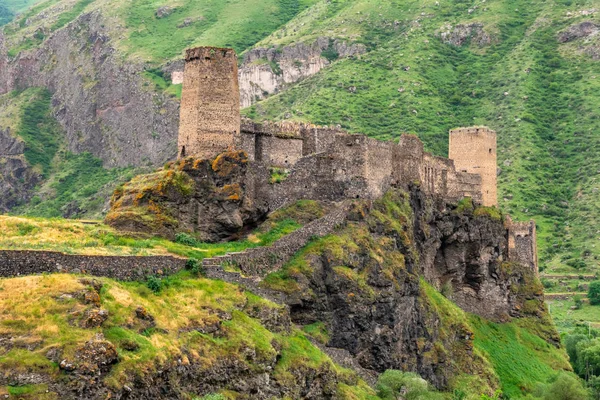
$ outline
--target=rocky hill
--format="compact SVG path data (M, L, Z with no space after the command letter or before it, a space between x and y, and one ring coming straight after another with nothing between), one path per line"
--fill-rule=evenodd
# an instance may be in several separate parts
M53 135L60 150L47 156L47 172L37 190L20 190L9 196L22 206L17 210L37 215L100 215L113 186L128 172L118 168L156 166L174 157L180 87L177 80L183 50L195 44L232 46L242 55L240 71L242 100L247 115L257 119L297 119L322 124L332 124L380 138L393 138L406 131L416 133L435 154L446 155L447 129L483 123L499 132L499 164L500 201L503 209L522 219L533 218L538 222L542 265L553 270L597 267L600 248L597 229L598 203L599 143L596 111L598 104L599 12L594 1L429 1L416 3L404 1L246 0L209 3L187 0L171 4L101 0L48 0L29 8L4 27L0 39L0 127L25 140L25 150L40 145L21 131L24 119L37 111L25 108L27 91L47 89L52 101L47 116L59 122ZM90 185L82 192L74 184L61 187L68 198L56 199L57 187L66 175L71 180L112 183ZM82 174L66 167L87 154L102 161ZM38 161L25 154L30 177L39 172ZM15 202L2 200L0 209L14 209ZM39 208L38 200L53 201L53 207ZM15 180L6 173L2 181Z
M0 251L0 305L3 311L0 326L0 393L20 399L106 399L261 399L268 398L345 399L389 399L411 389L396 378L387 389L382 378L396 370L411 371L426 379L420 399L480 399L482 395L492 396L499 390L511 398L540 398L538 388L561 371L569 377L571 368L544 303L541 284L533 268L505 261L507 246L502 217L493 209L477 207L467 200L444 209L416 186L407 191L394 188L377 201L353 200L328 233L307 237L308 244L292 254L286 263L258 273L232 262L212 263L207 255L272 245L310 226L330 211L330 205L304 200L279 210L244 239L207 247L182 234L175 242L128 238L104 226L14 218L0 219L1 247L13 249ZM157 245L193 258L180 260L177 268L157 270L141 259L137 274L146 274L146 280L133 281L121 271L128 267L118 255L140 253L140 249L156 251ZM80 255L63 254L60 266L50 265L52 274L10 277L25 267L42 266L40 248L52 248ZM67 274L70 257L76 259L74 272L98 274L94 277Z

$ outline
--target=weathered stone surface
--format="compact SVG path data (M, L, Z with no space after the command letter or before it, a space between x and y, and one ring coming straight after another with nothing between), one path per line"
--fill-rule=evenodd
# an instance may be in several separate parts
M443 328L444 324L428 302L419 279L423 278L439 290L447 289L447 296L463 309L493 320L504 321L512 317L529 316L544 317L543 292L535 271L528 267L505 262L508 250L506 231L502 222L487 215L478 216L472 211L458 211L414 188L410 194L410 215L397 217L405 228L400 231L376 215L386 212L379 203L364 203L348 216L348 226L340 232L354 242L340 248L324 249L304 258L308 265L305 272L292 275L299 288L287 293L286 302L290 307L292 321L302 325L322 321L326 323L331 337L326 346L349 351L363 369L381 372L390 368L415 371L438 387L446 387L453 375L463 373L481 374L493 384L494 378L481 370L481 360L472 351L473 334L457 320L451 328ZM556 332L549 328L547 340L559 342ZM373 243L388 243L384 248ZM398 201L402 202L402 194L396 194Z
M475 22L468 24L458 24L454 26L449 25L445 26L441 29L439 34L443 42L455 46L462 46L469 43L481 47L488 46L495 40L489 33L484 30L483 24Z
M203 241L216 241L230 237L249 225L254 225L264 218L268 209L265 201L254 197L253 173L248 167L247 155L244 151L224 152L213 160L189 158L179 160L158 174L164 174L156 178L156 174L140 177L113 195L111 212L107 215L106 222L117 229L158 234L174 237L177 231L194 233Z
M558 34L558 42L563 43L570 42L582 38L587 37L596 33L600 30L600 27L596 24L590 21L585 21L580 23L572 25L563 31Z
M255 48L245 53L243 62L239 71L240 95L240 102L242 107L247 107L270 94L277 93L287 85L297 82L318 72L329 65L330 61L322 55L326 50L342 58L357 56L366 52L366 47L361 44L354 44L339 40L333 40L326 37L320 37L312 43L300 43L279 48Z
M23 154L24 150L24 143L20 140L11 135L10 130L0 128L0 194L0 212L6 212L16 205L31 198L33 189L37 183L41 180L41 176L28 165Z
M83 273L96 276L103 276L123 280L144 280L147 276L172 274L185 268L186 259L168 256L153 256L149 257L137 256L99 256L73 255L47 251L22 251L0 250L0 277L11 277L45 273ZM88 290L81 294L89 304L98 304L99 299L96 290Z
M565 30L559 33L557 38L560 43L569 43L574 42L578 47L578 51L590 57L594 60L600 60L600 25L591 21L585 21L580 23L572 25Z
M145 79L142 73L145 67L142 63L122 62L112 45L111 23L106 22L100 11L95 11L81 15L68 25L52 34L36 49L22 52L14 58L9 58L3 36L0 31L0 94L29 87L47 87L53 94L52 103L56 117L65 130L68 149L74 153L89 152L103 160L106 166L122 166L159 165L174 157L177 151L176 145L179 110L178 102L167 95L148 90L144 87Z

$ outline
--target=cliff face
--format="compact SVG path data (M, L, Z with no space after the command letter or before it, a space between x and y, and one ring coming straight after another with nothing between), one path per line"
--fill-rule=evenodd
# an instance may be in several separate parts
M107 223L120 230L132 232L142 232L174 238L177 232L192 232L203 241L215 242L232 236L248 226L254 226L265 216L268 209L266 203L256 200L253 195L253 172L248 164L247 154L242 151L226 152L211 160L188 158L169 163L166 167L152 174L138 176L128 183L115 191L111 203L111 209L106 218Z
M349 44L344 41L336 40L325 37L321 37L312 43L300 43L279 48L272 47L268 48L261 47L255 48L245 53L242 65L239 70L240 100L242 107L247 107L271 94L275 94L285 88L286 85L297 82L304 78L315 74L327 66L335 59L357 56L366 52L366 47L361 44Z
M494 321L517 321L522 318L535 320L542 338L553 346L558 346L559 338L550 321L544 304L542 287L534 271L529 268L507 262L506 232L500 219L484 208L446 207L444 203L423 195L416 187L409 193L393 190L376 202L357 202L344 227L333 235L312 241L282 270L267 276L262 283L265 287L286 293L292 321L302 325L324 323L330 335L326 346L347 351L362 368L379 372L390 368L415 371L439 388L450 388L460 374L477 375L483 389L498 387L498 377L486 367L488 360L474 349L474 329L469 321L469 312ZM439 305L441 297L431 286L444 293L447 303L453 302L463 310L450 312Z
M123 62L114 47L100 11L82 15L66 27L55 32L38 48L24 52L11 59L0 32L0 94L13 90L36 86L48 88L53 94L53 106L56 112L56 117L65 130L69 150L75 153L89 152L104 161L105 166L156 165L174 157L176 153L176 142L179 113L177 101L164 94L156 93L142 77L143 65L130 62Z
M30 192L37 183L41 180L41 176L27 165L24 154L24 146L23 142L12 136L9 129L3 130L0 127L0 194L0 212L7 212L15 205L29 199L32 196Z

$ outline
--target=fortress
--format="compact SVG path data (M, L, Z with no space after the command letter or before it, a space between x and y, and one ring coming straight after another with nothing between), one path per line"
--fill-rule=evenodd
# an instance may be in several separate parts
M422 191L449 205L469 196L477 206L497 206L497 161L496 132L486 127L457 128L449 132L449 159L425 153L422 142L414 135L402 134L398 143L380 141L358 134L351 134L341 129L293 122L257 123L240 117L237 57L232 49L202 47L187 50L181 106L181 116L178 146L179 158L192 157L211 159L228 150L244 150L252 167L250 179L246 179L245 190L253 201L265 203L268 210L274 210L295 200L306 199L336 201L359 198L375 199L383 195L389 188L419 185ZM508 217L505 222L509 244L510 259L527 264L537 270L537 261L534 223L513 223ZM276 182L272 178L274 173L283 178Z
M237 57L232 49L203 47L187 50L181 106L181 118L178 144L180 157L192 156L210 159L229 149L245 150L250 160L270 169L277 168L289 175L275 195L271 195L277 206L286 201L301 197L322 200L338 200L344 198L378 198L390 187L419 182L426 193L438 195L450 201L456 201L469 196L478 204L497 207L496 174L496 133L485 127L462 128L450 131L450 159L434 156L424 151L422 142L414 135L401 135L399 143L379 141L362 135L348 133L340 129L291 122L271 123L257 123L241 119L239 109L239 87L237 79Z

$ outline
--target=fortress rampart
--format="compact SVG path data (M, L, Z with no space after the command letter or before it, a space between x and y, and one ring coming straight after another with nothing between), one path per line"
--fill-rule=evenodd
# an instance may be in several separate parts
M402 134L398 143L380 141L358 134L351 134L340 129L295 122L272 122L258 123L245 119L240 119L236 56L232 49L199 48L188 50L186 55L179 141L181 157L190 156L212 158L231 148L245 151L253 167L246 188L256 201L266 204L268 209L272 210L299 199L328 200L336 201L359 198L376 199L395 186L420 185L422 191L450 203L469 196L478 205L497 206L497 161L496 132L486 127L473 127L453 129L449 134L449 158L444 158L425 152L422 143L415 135ZM512 251L510 258L537 268L535 245L535 223L522 224L509 221L507 225ZM270 183L270 174L276 169L285 171L286 178L277 183Z
M425 152L419 139L412 135L402 135L398 143L379 141L362 135L350 134L340 129L293 122L274 122L256 123L246 119L240 120L238 104L238 92L236 55L233 50L208 47L187 50L182 101L179 141L180 157L191 155L202 158L211 158L231 148L241 149L247 152L249 160L268 168L280 168L289 172L289 178L275 190L256 189L256 193L271 192L270 198L277 198L276 205L287 198L292 199L304 193L305 197L334 199L347 198L378 198L392 185L420 184L425 192L438 195L451 202L469 195L477 204L496 205L496 133L484 127L462 128L450 131L450 159L434 156Z

